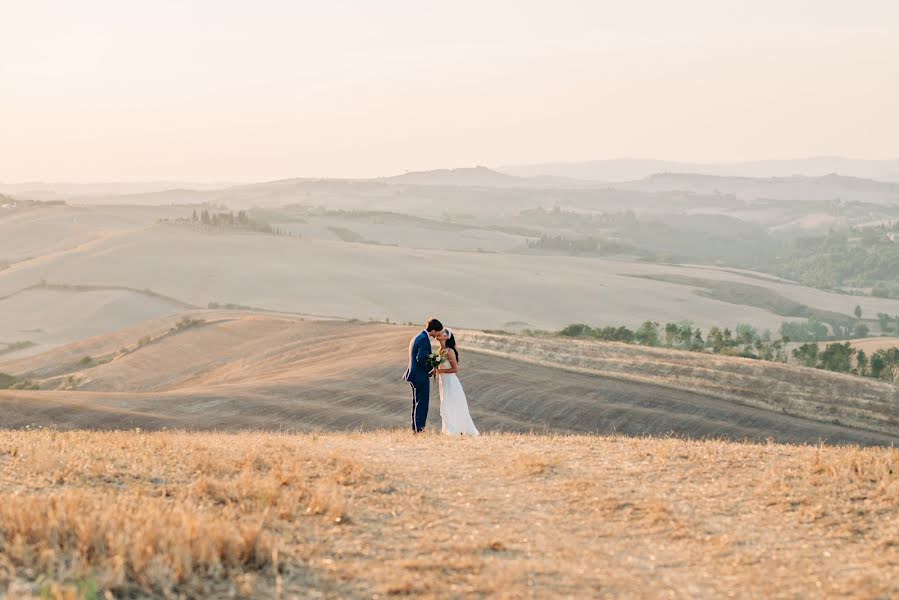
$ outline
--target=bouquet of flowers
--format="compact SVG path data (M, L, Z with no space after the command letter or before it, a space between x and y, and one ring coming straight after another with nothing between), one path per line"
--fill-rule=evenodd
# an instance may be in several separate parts
M432 352L428 357L428 364L432 371L440 368L440 365L446 362L446 356L441 352Z

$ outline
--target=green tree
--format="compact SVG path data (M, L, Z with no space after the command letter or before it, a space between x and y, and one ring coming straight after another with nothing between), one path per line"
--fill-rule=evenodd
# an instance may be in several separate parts
M886 313L878 313L877 316L880 329L881 333L889 333L892 329L892 323L893 317Z
M621 326L616 329L615 336L615 341L627 343L633 343L635 340L635 335L633 331L626 327Z
M680 322L677 326L677 334L676 338L677 342L682 349L686 350L690 349L693 338L693 322L685 320Z
M659 323L654 321L644 321L635 333L635 339L638 344L649 346L660 346L660 338Z
M818 345L815 343L806 343L792 350L793 355L804 367L816 367L818 363Z
M863 376L867 376L868 372L868 359L866 353L862 350L858 350L856 357L856 371L858 375Z
M665 326L665 345L668 347L672 347L675 343L677 339L678 329L677 324L671 322L667 322Z
M856 319L860 320L862 317L862 309L860 305L856 305L854 312Z
M894 347L892 348L879 350L876 354L881 357L884 365L882 372L880 374L880 378L888 381L892 381L896 380L897 373L899 373L899 348Z
M792 340L797 341L821 341L829 338L829 331L826 325L814 317L809 317L806 322L784 322L781 324L780 331L782 337L788 337Z
M870 362L870 368L869 373L870 377L879 379L883 378L883 375L886 370L887 366L882 355L878 353L872 355Z
M725 328L722 333L722 339L725 347L727 348L735 346L736 344L731 331L729 328Z
M787 363L787 357L785 349L786 344L790 341L786 338L781 338L783 339L773 341L771 345L774 355L772 360L783 363Z
M700 329L696 328L694 331L690 350L695 351L701 351L705 347L705 343L703 339L702 333Z
M828 344L824 351L820 355L820 367L830 371L846 373L850 372L851 368L851 360L855 350L848 341L844 343L836 343Z
M757 329L751 325L743 323L739 323L736 327L736 339L738 343L745 345L752 345L758 337Z
M720 354L725 347L724 337L720 327L714 326L709 329L706 339L706 344L714 354Z
M769 346L759 338L755 340L754 347L758 358L765 360L770 360L772 354Z
M585 324L572 324L567 326L560 331L560 335L568 337L589 337L593 335L593 329L589 326Z

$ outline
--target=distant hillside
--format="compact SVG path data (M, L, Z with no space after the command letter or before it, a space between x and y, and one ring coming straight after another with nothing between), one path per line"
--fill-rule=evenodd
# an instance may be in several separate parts
M899 204L899 183L885 182L833 174L812 177L808 176L772 177L767 178L722 176L691 173L658 173L640 180L615 184L615 188L642 192L689 191L702 194L722 193L734 195L742 200L823 201L863 202L877 204Z
M618 182L641 179L657 173L693 173L709 175L741 177L787 177L795 175L814 177L835 173L841 175L887 181L899 181L899 160L868 160L837 157L811 157L802 159L780 160L768 160L728 163L701 163L647 159L633 159L629 158L575 162L556 162L522 165L509 165L496 168L499 172L522 177L549 175L579 179Z
M522 186L528 183L518 177L501 173L482 166L470 168L444 169L404 173L396 176L383 178L379 181L397 184L428 185L484 186L490 187L505 186Z
M33 181L18 183L0 183L0 192L17 195L23 198L38 200L50 200L66 197L70 198L96 196L114 196L136 194L147 194L176 189L197 190L205 190L222 189L236 184L225 182L198 182L154 181L116 182L95 182L83 183L59 181Z

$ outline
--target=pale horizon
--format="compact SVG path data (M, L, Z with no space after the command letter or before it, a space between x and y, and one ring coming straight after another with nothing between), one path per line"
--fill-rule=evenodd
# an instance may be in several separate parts
M899 82L892 75L899 50L899 4L886 1L866 2L863 9L849 2L682 2L675 6L659 0L629 3L460 2L451 6L401 1L368 4L348 1L313 7L274 1L259 4L200 2L120 3L94 0L73 4L58 2L0 2L0 19L7 26L0 40L0 76L7 84L0 98L0 183L124 181L252 182L292 178L368 178L432 169L641 157L699 163L723 163L830 156L883 160L899 157Z
M294 179L363 180L387 178L408 173L483 168L498 170L508 166L522 167L557 164L572 164L611 161L643 161L680 162L702 166L718 166L722 167L759 162L795 161L823 159L835 159L853 161L888 162L899 162L899 158L891 157L868 157L827 155L809 156L759 158L729 161L683 161L667 157L647 157L621 156L560 160L551 159L521 163L514 165L507 163L494 165L474 164L450 165L436 165L419 169L365 176L342 175L322 176L301 173L261 179L247 178L209 178L189 177L181 178L159 177L84 178L55 179L51 178L20 180L0 180L0 185L15 186L34 184L85 184L146 183L199 184L211 186L220 185L236 185L271 182Z

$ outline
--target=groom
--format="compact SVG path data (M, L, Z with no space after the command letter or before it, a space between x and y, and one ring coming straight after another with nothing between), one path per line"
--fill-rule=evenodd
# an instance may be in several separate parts
M435 336L445 328L439 320L432 318L427 323L424 330L417 335L410 343L409 356L410 354L409 366L403 377L405 381L409 382L413 391L412 416L412 428L415 433L421 432L425 427L428 411L430 391L430 376L434 373L428 361L431 351L431 345L430 338Z

